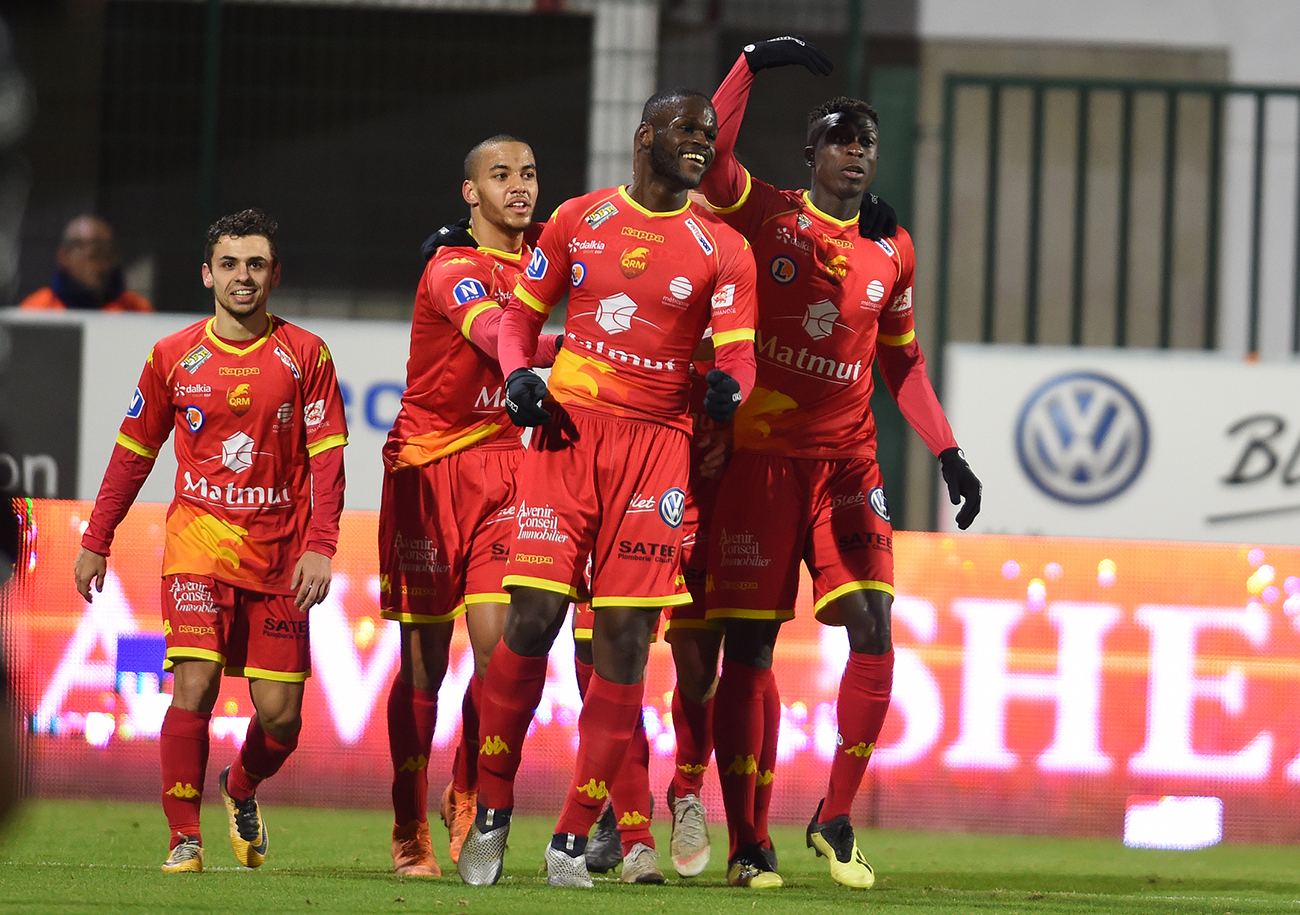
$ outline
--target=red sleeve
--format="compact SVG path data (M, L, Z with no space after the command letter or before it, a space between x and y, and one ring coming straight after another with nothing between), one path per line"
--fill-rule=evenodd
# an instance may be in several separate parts
M877 360L882 377L908 423L918 433L935 456L945 449L957 446L950 426L928 376L925 358L918 341L914 338L902 346L883 345L878 347Z
M756 359L752 340L722 346L717 349L714 362L715 367L725 372L739 383L741 391L742 401L747 398L753 387L756 376Z
M309 456L309 466L312 482L312 510L305 549L325 555L332 558L336 552L340 529L340 521L343 505L345 482L343 451L342 447L333 447Z
M749 176L734 155L734 151L753 78L743 53L711 99L718 118L719 131L715 146L715 157L702 182L700 188L711 205L721 210L730 207L744 199Z
M497 358L499 328L503 312L501 308L487 308L474 317L469 327L468 340L480 351L491 358Z
M755 328L757 324L756 269L751 249L744 237L727 228L726 235L718 235L722 249L718 281L711 303L711 324L715 366L730 375L740 384L742 399L749 395L756 377Z
M81 543L85 549L108 557L116 528L123 521L155 463L154 459L145 457L117 443L114 448Z
M546 315L523 303L517 297L513 297L501 318L498 334L498 358L503 375L508 378L511 373L517 369L531 367L539 347L539 333L546 320Z

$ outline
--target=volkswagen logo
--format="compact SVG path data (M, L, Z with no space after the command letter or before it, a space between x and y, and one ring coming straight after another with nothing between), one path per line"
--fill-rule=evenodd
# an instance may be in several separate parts
M1016 430L1017 454L1022 467L1032 482L1047 495L1063 502L1081 505L1100 503L1119 495L1135 480L1146 462L1149 444L1149 428L1144 412L1132 394L1116 380L1097 373L1077 372L1060 375L1047 381L1030 396L1020 414Z

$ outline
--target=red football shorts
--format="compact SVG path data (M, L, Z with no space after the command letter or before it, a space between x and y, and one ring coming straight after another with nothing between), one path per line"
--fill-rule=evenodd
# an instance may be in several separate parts
M706 601L707 563L709 548L709 537L714 509L721 481L700 476L694 467L695 455L692 451L693 466L687 491L685 518L682 527L683 535L681 568L692 603L665 608L665 639L672 642L672 631L690 628L722 628L721 620L712 621L706 620Z
M177 660L209 660L222 665L226 675L289 682L303 682L310 674L309 615L295 607L291 596L254 592L195 574L175 574L162 577L161 607L166 648L164 670L171 670Z
M808 566L812 581L815 618L824 623L842 626L835 599L854 590L878 590L893 594L892 530L878 463L865 457L834 460L802 459L737 451L723 479L713 519L709 563L708 619L731 618L786 620L794 618L801 560Z
M487 602L508 603L508 596L501 586L513 528L514 477L524 453L520 447L473 447L426 465L385 473L382 489L379 529L380 602L382 618L411 623L434 623L452 620L463 613L470 604Z
M570 408L554 408L552 421L536 428L519 473L513 546L503 582L507 590L521 585L565 594L577 602L591 598L593 606L664 607L690 601L679 566L689 462L687 434L667 426ZM590 592L586 580L587 558L591 559Z

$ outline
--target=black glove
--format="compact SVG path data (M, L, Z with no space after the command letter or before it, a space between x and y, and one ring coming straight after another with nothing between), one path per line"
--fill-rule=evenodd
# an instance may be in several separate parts
M746 45L742 50L752 74L767 68L796 64L802 65L816 75L827 75L833 71L833 64L828 56L817 47L800 36L783 36Z
M896 234L898 227L897 215L893 207L873 193L865 193L863 199L858 222L860 236L875 241L885 237L891 238Z
M730 420L742 400L739 382L722 370L714 368L705 377L708 388L704 401L705 412L715 421L724 423Z
M551 415L540 405L549 392L543 379L530 369L521 368L513 371L507 379L505 402L510 418L515 425L525 427L541 425L549 421Z
M421 251L426 260L431 259L439 247L448 246L478 248L477 244L470 232L470 217L464 217L459 220L445 225L423 242Z
M958 506L964 498L965 503L958 513L955 520L959 529L964 530L969 527L979 512L981 505L982 484L972 471L961 450L955 446L942 451L939 455L942 476L948 488L951 503Z

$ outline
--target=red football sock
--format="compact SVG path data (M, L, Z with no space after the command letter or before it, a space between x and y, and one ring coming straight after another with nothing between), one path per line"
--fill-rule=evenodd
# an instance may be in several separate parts
M671 706L674 730L677 746L675 758L676 765L671 787L673 796L679 798L692 794L698 797L702 793L704 777L713 748L713 698L699 704L682 696L680 688L675 688Z
M640 718L644 683L616 684L593 673L579 719L579 745L575 772L555 832L586 836L599 817L605 799L609 794L608 786L619 771L627 755ZM648 780L645 797L648 802Z
M492 809L512 807L514 803L513 783L520 763L520 750L545 686L548 658L517 655L502 640L494 650L480 694L479 804Z
M642 843L652 848L656 846L650 830L651 819L649 775L648 771L649 747L642 714L638 715L631 742L610 788L610 800L616 814L623 851L626 856L637 843Z
M453 765L453 786L457 791L464 792L476 790L478 782L479 729L480 725L479 706L483 680L475 673L467 685L462 703L462 726L460 739L457 745Z
M233 799L242 801L252 797L260 783L278 772L298 744L298 733L294 734L287 742L282 742L264 731L255 713L250 722L245 740L230 768L227 778L227 791Z
M427 817L428 776L427 768L436 721L437 691L418 690L398 676L394 677L387 702L387 718L390 754L393 770L391 793L395 825L404 826L412 821L425 821Z
M210 745L208 728L211 715L179 709L173 706L165 714L161 728L159 741L162 782L162 806L169 825L172 849L179 844L183 835L200 839L200 811Z
M768 829L768 820L774 786L774 771L777 759L782 707L776 678L773 674L768 679L763 690L763 741L757 763L754 822L759 844L768 847L772 847Z
M883 726L890 702L894 656L892 648L884 655L872 655L850 652L838 694L837 711L840 740L832 765L828 787L818 822L827 822L836 816L849 814L853 802L866 770L872 750Z
M594 673L594 665L582 661L575 656L575 673L578 687L580 692L580 696L585 698L591 679Z
M716 693L713 723L715 751L727 820L730 843L729 856L734 856L740 847L758 843L759 839L754 821L756 776L763 743L763 694L772 675L770 670L748 666L724 658L720 682Z

